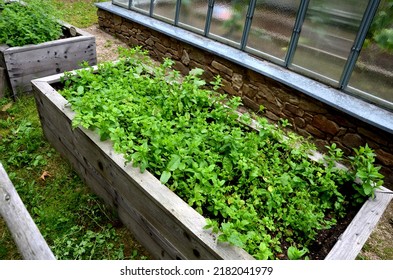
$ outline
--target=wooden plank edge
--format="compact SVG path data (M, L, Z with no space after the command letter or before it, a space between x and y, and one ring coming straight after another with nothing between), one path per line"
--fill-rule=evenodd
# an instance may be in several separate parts
M86 41L90 41L95 44L95 36L91 35L89 36L80 36L68 38L60 39L39 44L34 45L32 44L24 46L18 47L12 47L6 48L3 52L4 54L11 55L14 53L27 52L33 50L49 47L53 47L66 44L81 42Z
M48 83L49 85L51 84L60 82L62 77L66 76L65 75L64 73L58 73L60 74L55 74L48 76L40 78L34 79L30 82L32 83L38 87L40 86L37 86L43 83ZM70 71L65 71L68 73L77 74L77 70L78 71L83 69L78 69ZM97 64L93 66L90 66L96 71L98 68Z
M350 224L339 238L334 246L324 260L352 260L356 258L367 240L378 223L380 219L393 197L389 192L391 191L385 187L381 187L379 192L378 190L374 199L370 198L366 201Z

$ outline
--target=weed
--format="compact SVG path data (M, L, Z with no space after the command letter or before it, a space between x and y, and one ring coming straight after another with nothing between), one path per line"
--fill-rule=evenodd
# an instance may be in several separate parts
M105 44L104 45L105 48L111 48L113 44L113 41L109 40L106 40Z

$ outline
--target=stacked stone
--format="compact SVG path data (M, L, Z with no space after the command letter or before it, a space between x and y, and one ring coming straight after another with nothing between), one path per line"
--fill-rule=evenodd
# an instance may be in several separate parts
M352 148L356 148L367 143L375 152L377 156L377 164L381 165L381 172L385 177L385 186L393 190L393 135L366 123L280 83L244 67L207 52L136 23L127 20L103 10L98 10L99 26L104 30L112 34L131 46L141 46L148 50L152 58L160 61L164 58L170 58L175 62L174 68L183 74L187 74L189 70L197 67L205 70L203 78L208 81L212 81L216 75L220 75L222 79L222 90L230 95L241 97L245 106L255 111L259 111L261 104L264 108L263 115L273 122L286 118L292 125L292 130L305 137L310 137L321 151L325 151L325 146L335 143L348 155L352 153Z

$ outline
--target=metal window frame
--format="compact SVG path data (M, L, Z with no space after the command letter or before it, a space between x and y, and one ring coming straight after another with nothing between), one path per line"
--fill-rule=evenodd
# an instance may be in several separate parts
M177 0L176 3L176 9L175 14L174 25L177 26L179 25L180 10L181 8L181 0Z
M250 0L249 3L248 10L246 15L246 19L241 40L240 47L241 50L245 50L247 44L248 38L252 23L252 21L256 7L256 0Z
M207 15L205 24L204 35L206 37L208 36L210 31L211 23L213 12L214 7L215 3L215 0L209 0L208 7Z
M292 63L298 43L300 37L300 33L302 29L305 18L308 8L310 1L311 0L301 0L297 13L297 15L295 20L293 32L288 46L288 50L285 57L284 62L285 60L284 66L287 67Z
M379 0L370 0L363 15L363 17L356 37L350 53L348 57L341 76L339 84L339 88L343 89L347 88L351 75L356 65L361 50L363 46L368 32L378 8L381 1Z

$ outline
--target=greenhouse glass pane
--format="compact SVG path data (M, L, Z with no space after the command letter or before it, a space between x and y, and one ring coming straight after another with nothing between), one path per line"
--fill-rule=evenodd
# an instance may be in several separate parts
M213 11L210 33L216 35L220 36L222 38L239 43L240 43L246 18L249 0L216 0Z
M383 99L393 105L393 6L388 6L390 1L381 1L381 3L371 26L369 34L367 36L366 43L363 47L353 73L349 82L349 86L370 94L372 96Z
M179 24L181 24L185 27L192 27L196 28L201 31L203 31L205 27L206 20L208 8L208 0L199 0L195 1L189 0L182 0L181 3L180 13L179 20Z
M311 0L306 15L305 21L302 28L298 44L293 61L293 65L306 69L306 73L315 73L334 81L334 83L338 83L357 34L362 18L369 0L349 0L345 1L337 0Z
M296 18L296 13L300 3L300 0L265 0L261 1L257 1L257 3L247 43L247 47L249 47L268 54L278 58L284 60L292 34Z
M153 14L154 16L164 18L164 19L173 23L175 18L176 8L176 0L156 0L154 5Z
M128 7L129 1L130 0L113 0L112 2L113 4L117 4L124 7Z
M149 13L150 11L150 0L132 0L132 5L131 7L137 10Z

